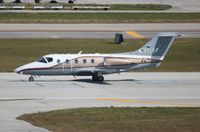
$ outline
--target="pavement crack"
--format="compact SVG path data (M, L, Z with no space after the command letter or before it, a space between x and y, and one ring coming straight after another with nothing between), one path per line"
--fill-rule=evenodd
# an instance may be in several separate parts
M44 105L48 106L48 103L44 101L38 100L38 102Z
M46 87L43 85L38 83L34 83L37 85L41 87Z
M72 84L81 88L86 88L84 86L74 83L72 83Z
M135 81L135 83L139 84L143 84L141 82Z
M22 98L20 99L0 99L0 103L2 101L28 101L37 100L41 100L41 99L27 98Z

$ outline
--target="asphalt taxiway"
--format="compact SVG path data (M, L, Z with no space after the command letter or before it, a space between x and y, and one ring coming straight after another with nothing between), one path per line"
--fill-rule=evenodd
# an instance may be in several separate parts
M0 38L64 38L81 39L112 39L114 38L116 33L124 34L123 35L123 37L126 38L152 38L158 32L0 32ZM179 34L184 36L181 37L188 38L200 38L200 32L176 32Z
M110 24L9 24L4 23L0 24L0 32L110 32L129 31L137 31L143 32L141 31L150 32L154 31L155 32L164 31L187 32L199 32L200 30L200 23L130 23Z
M0 131L8 132L13 131L46 131L45 129L37 128L26 122L16 120L16 117L25 113L32 113L41 111L45 111L68 108L87 107L114 106L128 106L132 107L139 106L147 106L154 107L158 106L171 107L200 107L200 73L141 73L143 72L136 73L132 72L130 73L124 73L120 74L106 75L104 83L96 83L92 81L90 77L80 77L74 78L71 76L62 76L42 77L36 78L35 82L28 82L28 76L13 74L15 73L0 73Z
M198 23L153 23L133 24L129 24L126 23L122 24L0 24L0 38L82 38L93 39L91 38L98 39L107 39L114 38L115 34L117 33L121 33L123 34L125 38L138 38L145 37L150 38L156 34L158 32L177 32L185 37L192 38L200 38L200 24Z
M200 1L198 0L189 0L191 1L185 0L100 0L76 0L75 3L78 4L167 4L172 6L172 8L168 10L160 11L157 12L199 12L200 10ZM20 0L24 3L32 3L35 1L31 0ZM14 10L10 12L25 12L22 10ZM56 0L59 2L64 3L68 2L65 0ZM26 12L37 12L39 11L30 10L26 10ZM40 10L39 12L51 12L53 11ZM4 2L13 2L13 0L4 0ZM47 3L50 1L48 0L44 0L41 2ZM58 12L66 12L62 10L61 10ZM0 12L3 11L5 10L0 10ZM104 12L108 12L106 11L101 11ZM80 12L82 12L81 10ZM140 10L139 12L141 12Z

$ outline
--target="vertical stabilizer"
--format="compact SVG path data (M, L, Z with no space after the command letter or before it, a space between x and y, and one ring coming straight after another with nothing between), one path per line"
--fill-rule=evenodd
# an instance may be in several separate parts
M161 60L163 60L165 56L173 42L177 35L177 33L173 32L163 32L159 33L155 36L148 42L142 47L139 49L135 51L131 52L127 52L126 54L137 55L150 56L157 57Z

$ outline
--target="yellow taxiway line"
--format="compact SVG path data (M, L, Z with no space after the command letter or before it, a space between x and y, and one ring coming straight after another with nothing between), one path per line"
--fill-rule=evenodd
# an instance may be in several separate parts
M129 31L125 33L127 33L127 34L135 38L144 38L146 37L136 32L130 31Z
M148 104L161 105L159 104L166 106L181 107L190 107L193 105L185 104L172 104L168 102L158 102L146 101L142 101L138 100L128 99L114 98L96 98L96 100L105 101L111 101L116 102L129 103L144 104Z

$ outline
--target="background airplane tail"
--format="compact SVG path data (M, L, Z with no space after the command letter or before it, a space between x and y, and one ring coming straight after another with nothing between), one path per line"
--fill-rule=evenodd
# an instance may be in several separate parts
M128 54L136 55L151 56L156 57L157 59L157 57L161 60L163 60L165 56L173 42L177 35L177 33L173 32L163 32L159 33L155 36L148 42L142 47L141 48L137 50L132 52L128 52Z

